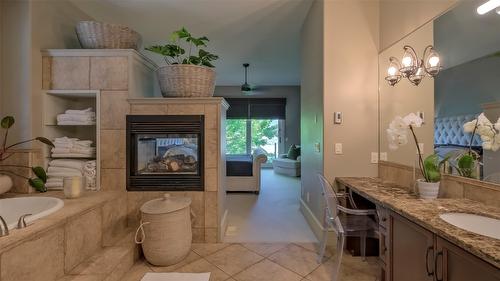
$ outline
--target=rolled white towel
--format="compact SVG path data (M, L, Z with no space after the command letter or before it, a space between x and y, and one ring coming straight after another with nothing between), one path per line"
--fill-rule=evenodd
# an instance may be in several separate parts
M83 168L83 175L86 179L86 184L88 189L95 190L96 186L96 177L97 173L96 168L96 160L92 160L86 162Z
M81 171L86 162L82 160L68 159L54 159L49 162L49 167L54 167L73 168Z
M94 147L82 148L61 148L55 147L51 149L52 153L71 153L86 154L95 153L96 149Z
M97 123L93 121L58 121L57 124L58 125L66 126L75 125L94 125Z
M45 183L46 188L55 190L60 189L64 188L63 187L63 182L49 182Z

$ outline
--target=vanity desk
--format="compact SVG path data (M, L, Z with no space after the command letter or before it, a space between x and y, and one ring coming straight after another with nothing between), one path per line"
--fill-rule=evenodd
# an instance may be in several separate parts
M440 214L453 212L477 214L500 219L500 209L467 199L453 199L441 198L433 200L423 200L402 187L395 184L384 182L380 178L342 177L336 179L339 188L344 188L357 194L370 201L376 205L379 218L380 237L379 242L379 258L383 280L390 281L418 281L422 280L437 281L487 281L500 280L500 240L473 233L459 228L447 223L440 218Z

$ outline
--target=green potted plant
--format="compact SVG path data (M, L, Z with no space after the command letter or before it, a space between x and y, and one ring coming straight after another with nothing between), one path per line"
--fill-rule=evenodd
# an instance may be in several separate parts
M10 116L6 116L0 121L1 128L4 129L3 141L0 150L0 194L4 193L10 190L13 184L12 180L10 176L24 177L33 188L40 192L46 192L47 190L45 184L47 180L47 176L45 170L39 166L33 166L3 164L6 160L15 154L14 148L22 144L37 141L50 146L54 147L53 143L49 140L43 137L38 137L8 145L7 144L9 129L14 125L15 121L14 117ZM30 169L35 176L30 178L13 171L15 169Z
M389 148L393 150L397 149L400 146L408 143L408 131L411 133L416 146L418 154L418 164L423 176L423 179L418 179L417 182L418 191L420 198L427 199L433 199L437 198L439 191L442 166L448 161L448 157L440 161L438 154L432 154L423 159L418 140L414 129L422 126L423 121L420 117L413 113L411 113L404 117L397 116L390 124L387 130L387 134L389 142Z
M216 74L212 62L218 59L219 57L201 48L207 46L208 38L204 36L202 37L195 37L183 27L179 30L173 32L170 39L171 43L164 45L153 45L144 49L164 56L166 65L158 68L157 74L162 94L165 97L208 97L213 96L215 88L215 82Z

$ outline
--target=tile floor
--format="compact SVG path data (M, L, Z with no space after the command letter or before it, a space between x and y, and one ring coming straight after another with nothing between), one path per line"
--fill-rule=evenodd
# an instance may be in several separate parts
M188 272L193 273L212 272L210 281L330 281L332 258L328 257L321 266L316 261L315 244L311 243L260 243L226 244L193 244L192 250L186 258L178 264L166 267L156 267L142 260L136 263L121 280L128 281L139 281L148 272ZM344 254L340 281L376 281L377 267L376 259L370 256L365 262L360 258Z
M300 178L294 177L290 177L277 174L271 169L262 169L261 174L261 190L259 196L252 193L227 193L228 225L224 241L228 243L244 242L317 242L317 240L300 210Z

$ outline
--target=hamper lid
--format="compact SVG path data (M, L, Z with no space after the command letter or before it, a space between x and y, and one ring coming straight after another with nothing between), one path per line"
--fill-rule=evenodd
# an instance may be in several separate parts
M188 207L191 203L191 199L187 197L171 197L170 194L164 194L163 198L154 199L147 202L142 205L140 209L142 213L153 214L164 214L173 212Z

